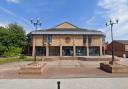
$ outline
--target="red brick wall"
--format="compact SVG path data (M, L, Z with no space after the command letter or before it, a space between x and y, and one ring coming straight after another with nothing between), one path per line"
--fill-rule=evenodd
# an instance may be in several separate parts
M128 56L128 52L125 52L125 45L117 42L113 42L114 50L114 54L117 56L123 56L123 54L126 54L127 58ZM111 48L112 44L111 42L108 46L107 44L107 49L106 54L111 54L112 46Z
M122 44L117 42L113 42L114 50L117 51L125 51L125 45ZM112 49L111 45L112 47L112 43L110 43L107 47L107 51L110 51Z

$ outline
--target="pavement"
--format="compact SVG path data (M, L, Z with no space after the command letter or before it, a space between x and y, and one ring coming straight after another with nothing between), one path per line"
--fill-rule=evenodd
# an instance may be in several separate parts
M21 80L17 79L4 79L0 80L0 89L58 89L57 82L58 81L60 81L60 89L128 89L128 78L75 78L71 79L19 79Z
M128 74L124 73L113 74L105 72L99 69L99 63L101 63L101 61L89 61L73 60L54 60L56 61L44 62L45 64L46 62L46 66L42 74L18 74L20 67L32 62L18 62L8 63L0 65L0 79L61 79L70 78L68 79L73 78L118 78L123 77L127 78L128 76Z
M102 61L89 61L71 60L55 60L57 61L45 62L43 63L47 63L46 67L42 74L41 75L33 74L18 74L20 67L28 64L32 62L17 62L2 64L0 66L0 89L58 89L57 81L60 81L60 89L128 89L128 74L113 74L105 72L99 69L99 63ZM124 65L128 65L128 60L126 59L121 59L121 63Z

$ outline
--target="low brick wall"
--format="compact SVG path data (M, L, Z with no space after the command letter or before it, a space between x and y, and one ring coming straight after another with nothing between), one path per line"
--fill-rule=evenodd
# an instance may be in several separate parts
M101 69L107 72L112 73L128 73L128 66L122 65L116 64L118 65L112 65L104 63L100 63L100 69Z
M113 59L109 58L101 58L99 57L100 58L95 57L97 58L93 57L94 58L85 57L78 57L78 60L89 61L111 61ZM115 60L117 60L116 58Z
M32 63L30 64L29 64L20 68L19 73L20 74L41 74L44 68L45 65L47 65L43 63L35 64L37 63L33 64Z

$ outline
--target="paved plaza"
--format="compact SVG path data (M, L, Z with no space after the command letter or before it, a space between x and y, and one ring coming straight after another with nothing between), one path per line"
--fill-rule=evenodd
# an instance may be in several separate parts
M20 67L25 65L29 63L32 63L30 62L20 62L8 63L0 65L0 78L3 79L56 79L73 78L104 78L121 77L128 77L128 74L120 74L122 73L114 74L108 73L103 71L99 69L99 63L102 61L89 61L73 60L54 60L56 61L52 61L46 62L45 60L46 65L44 70L42 74L18 74Z

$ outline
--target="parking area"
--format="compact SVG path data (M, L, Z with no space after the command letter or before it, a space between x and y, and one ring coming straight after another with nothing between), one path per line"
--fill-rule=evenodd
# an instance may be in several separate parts
M101 61L89 61L73 60L54 60L56 61L43 62L46 63L45 69L43 70L42 74L18 74L20 67L25 65L29 63L32 63L30 62L18 62L8 63L0 65L0 78L3 79L52 79L50 78L55 79L62 78L60 79L67 78L103 78L120 77L128 77L128 74L120 74L122 73L117 74L113 74L105 72L99 69L99 63L103 62Z

